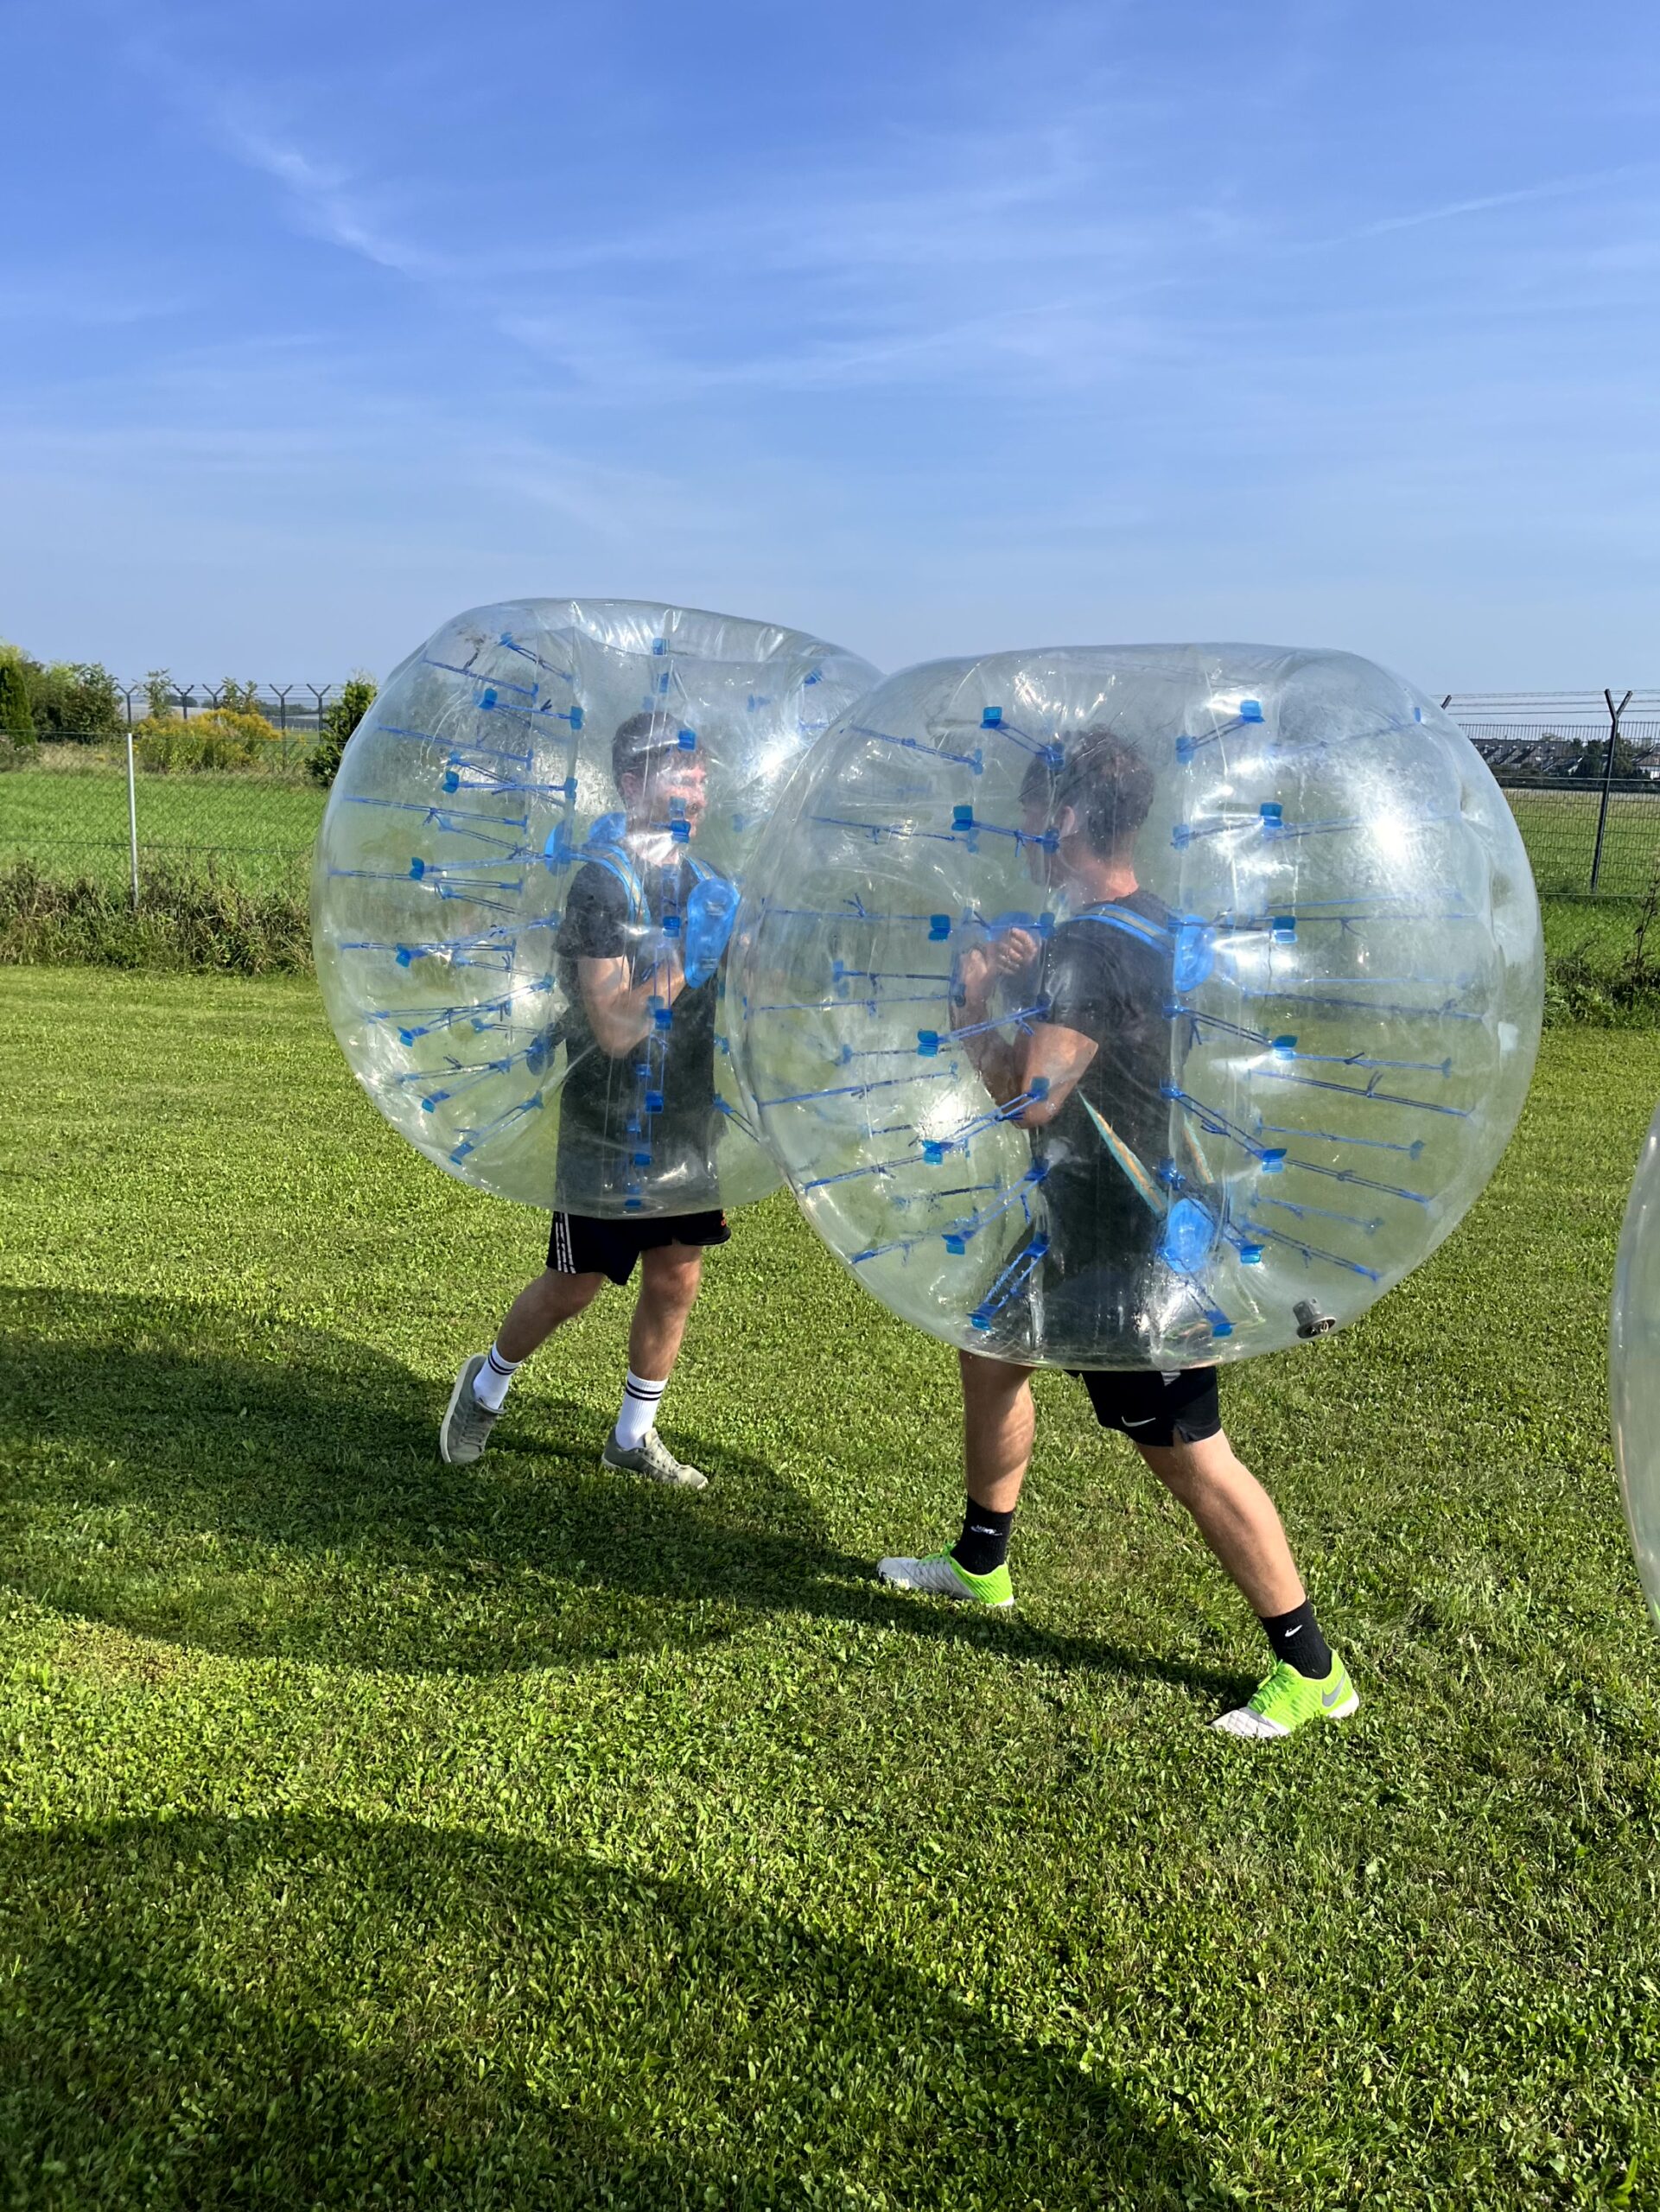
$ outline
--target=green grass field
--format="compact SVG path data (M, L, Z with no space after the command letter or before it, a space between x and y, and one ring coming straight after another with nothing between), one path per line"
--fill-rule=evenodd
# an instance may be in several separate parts
M321 818L327 793L305 781L297 767L291 781L231 772L142 775L138 787L141 844L148 850L217 854L219 864L257 889L304 879L305 859ZM125 772L115 760L88 760L79 748L56 747L53 765L0 776L0 861L24 854L55 868L69 868L124 880L129 845ZM1600 794L1587 791L1507 791L1530 853L1542 897L1583 893L1588 883ZM1632 898L1644 894L1660 861L1660 794L1617 794L1611 804L1600 887L1610 896Z
M305 780L220 772L140 775L137 789L141 857L147 861L167 855L200 861L213 853L216 866L252 890L305 887L310 849L321 820L327 792ZM0 862L25 855L60 874L86 873L105 881L125 883L130 863L127 785L124 768L74 761L0 775Z
M1184 1524L1062 1377L1042 1382L1039 1460L1015 1541L1019 1614L994 1623L880 1590L870 1561L952 1534L958 1496L950 1361L866 1300L779 1200L741 1216L709 1279L663 1427L715 1479L701 1499L602 1479L594 1464L622 1374L626 1306L611 1296L528 1368L483 1463L443 1469L433 1438L453 1372L541 1255L537 1220L448 1183L385 1129L345 1074L306 983L15 969L0 984L7 1097L0 1124L0 2202L10 2207L452 2207L1260 2208L1660 2206L1657 1644L1625 1546L1606 1442L1602 1329L1622 1195L1660 1082L1660 1036L1551 1034L1525 1123L1491 1191L1438 1259L1345 1336L1228 1378L1230 1428L1279 1496L1320 1605L1366 1700L1350 1726L1267 1750L1218 1739L1203 1724L1259 1671L1260 1639Z

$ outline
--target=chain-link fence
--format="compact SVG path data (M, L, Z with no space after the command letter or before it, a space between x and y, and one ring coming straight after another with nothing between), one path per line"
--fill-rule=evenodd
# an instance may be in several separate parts
M1500 781L1523 836L1542 896L1642 896L1660 868L1660 692L1608 690L1600 694L1452 695L1445 703Z
M85 877L130 890L156 867L219 874L250 891L304 892L309 855L328 794L309 767L338 685L162 684L118 685L123 715L117 728L56 732L0 775L0 867L26 860L54 877Z
M105 760L89 747L77 758L62 759L68 747L40 747L39 761L0 775L0 866L27 858L54 875L92 877L111 884L130 884L135 873L161 865L224 873L250 889L303 891L311 849L328 793L303 775L217 770L166 772L146 766L138 747L130 782L124 745Z
M250 889L303 891L308 855L327 797L306 766L336 686L255 687L174 686L168 698L174 738L129 745L121 733L45 744L0 779L0 867L24 858L54 874L88 874L110 883L131 883L135 872L163 862L228 874ZM1660 870L1660 690L1597 694L1451 696L1445 703L1491 766L1517 817L1543 896L1641 897ZM264 724L240 745L213 739L219 709L231 702L239 716L258 710ZM153 703L143 686L121 687L130 713L141 727Z

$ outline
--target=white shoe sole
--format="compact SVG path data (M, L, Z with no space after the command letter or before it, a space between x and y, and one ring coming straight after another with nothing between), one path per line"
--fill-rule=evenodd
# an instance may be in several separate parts
M1210 1725L1212 1730L1244 1740L1273 1741L1287 1739L1294 1732L1250 1711L1249 1707L1240 1707L1215 1719ZM1343 1719L1352 1716L1360 1707L1358 1694L1352 1691L1350 1696L1339 1705L1321 1713L1322 1719Z

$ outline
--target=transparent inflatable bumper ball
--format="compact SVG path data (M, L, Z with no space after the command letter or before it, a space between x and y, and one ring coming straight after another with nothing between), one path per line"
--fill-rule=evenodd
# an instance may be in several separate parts
M607 1217L666 1215L743 1204L776 1185L777 1171L744 1126L729 1071L723 1004L724 959L745 867L783 783L805 751L876 678L868 664L816 639L758 622L633 601L528 600L474 610L448 623L397 669L347 748L315 849L311 902L318 973L331 1023L353 1071L384 1116L430 1160L471 1185L528 1204Z
M1647 1136L1630 1195L1618 1257L1611 1331L1610 1378L1614 1450L1624 1503L1640 1578L1657 1624L1660 1626L1660 1113L1657 1109Z
M1506 802L1468 741L1430 699L1352 656L1243 645L1062 649L935 663L890 677L821 741L792 784L751 859L728 988L739 995L739 1074L747 1105L824 1241L893 1313L960 1348L1067 1368L1181 1367L1282 1349L1353 1319L1436 1249L1480 1192L1506 1143L1528 1088L1540 1027L1543 950L1529 862Z

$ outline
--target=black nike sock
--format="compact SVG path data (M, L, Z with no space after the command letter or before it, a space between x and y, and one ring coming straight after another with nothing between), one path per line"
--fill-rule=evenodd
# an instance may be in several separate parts
M1300 1606L1282 1615L1261 1620L1276 1658L1289 1662L1296 1671L1309 1680L1323 1680L1330 1672L1333 1657L1316 1620L1311 1601L1306 1598Z
M967 1502L963 1531L951 1552L952 1558L966 1573L976 1575L989 1574L1006 1562L1014 1510L999 1512L979 1505L970 1499Z

